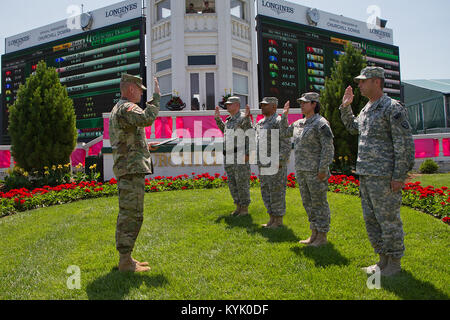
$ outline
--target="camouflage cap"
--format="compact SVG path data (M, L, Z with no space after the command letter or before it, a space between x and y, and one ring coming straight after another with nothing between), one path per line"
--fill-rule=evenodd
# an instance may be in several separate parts
M225 105L229 104L240 103L240 98L236 96L233 96L229 97L225 103Z
M385 72L383 68L379 67L367 67L362 70L360 75L357 77L355 77L355 81L364 80L374 78L379 78L384 79L385 77Z
M305 102L320 102L320 96L318 93L312 92L308 92L310 93L304 93L297 101L298 103Z
M145 86L143 86L142 82L142 78L138 76L135 76L124 73L121 78L121 83L126 82L133 83L137 85L144 90L147 90Z
M278 105L278 99L275 97L264 97L264 99L259 103L262 104L273 104Z

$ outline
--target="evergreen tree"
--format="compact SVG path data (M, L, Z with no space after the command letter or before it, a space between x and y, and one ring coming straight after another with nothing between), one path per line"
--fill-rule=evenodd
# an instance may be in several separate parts
M360 50L356 49L349 42L345 49L345 54L340 56L339 60L335 61L332 68L331 77L326 79L325 88L321 93L321 113L330 123L334 135L335 157L336 162L338 162L338 158L347 156L352 166L356 165L358 145L358 137L349 133L345 128L341 120L339 107L342 103L342 98L346 89L350 84L353 88L354 94L354 99L352 105L352 110L356 116L367 103L368 99L362 96L354 78L359 75L361 70L366 67L366 61Z
M49 167L60 164L66 164L70 162L70 156L76 145L77 139L76 118L72 100L68 96L66 87L61 85L57 72L54 68L48 68L45 62L41 61L38 65L35 73L28 78L25 84L20 86L15 104L10 108L9 123L9 133L11 137L11 146L12 154L19 167L31 172L35 170L42 170L45 166Z

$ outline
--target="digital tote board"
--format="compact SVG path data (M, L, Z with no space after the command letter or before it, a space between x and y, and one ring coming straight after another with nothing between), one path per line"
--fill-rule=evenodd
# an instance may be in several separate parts
M395 46L350 36L295 23L258 15L257 20L258 29L259 55L260 96L274 96L278 98L282 107L287 100L296 101L304 92L319 92L324 89L325 78L330 76L333 64L344 52L345 45L349 42L355 47L361 50L366 57L368 66L380 66L386 70L385 93L396 100L401 100L400 77L399 48ZM300 107L295 103L292 107Z
M61 84L66 85L69 97L73 99L77 121L77 128L79 132L78 141L83 142L90 141L103 134L103 124L102 113L110 112L120 98L120 90L119 85L122 72L145 78L145 52L143 39L145 31L145 24L142 18L137 18L132 20L102 28L30 48L3 55L2 60L3 109L2 137L3 142L7 141L8 108L14 103L19 86L24 83L27 77L34 72L39 61L44 60L51 67L55 67L59 75Z

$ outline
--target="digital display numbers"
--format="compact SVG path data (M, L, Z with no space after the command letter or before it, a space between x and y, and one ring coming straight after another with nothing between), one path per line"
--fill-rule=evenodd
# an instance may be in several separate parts
M263 16L258 16L259 65L260 89L260 96L274 96L278 98L281 106L288 100L295 101L305 92L319 92L325 88L325 79L330 76L334 61L344 54L345 47L349 42L361 51L366 58L368 66L380 66L386 70L385 93L393 98L401 100L400 77L399 48L394 46L344 35L299 24L286 22ZM292 107L299 107L297 103L291 104Z
M51 67L55 67L59 75L60 82L67 87L69 97L73 98L79 133L79 141L89 141L103 134L103 124L102 113L109 112L120 98L120 90L119 85L122 72L143 77L145 72L143 45L144 24L143 19L139 18L57 41L2 56L3 111L2 138L7 140L8 108L14 103L20 84L25 83L26 78L35 71L39 61L43 60Z

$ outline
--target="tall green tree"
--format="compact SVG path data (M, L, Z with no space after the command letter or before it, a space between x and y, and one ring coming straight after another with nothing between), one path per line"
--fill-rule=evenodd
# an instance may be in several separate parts
M20 86L15 104L10 108L9 123L9 133L11 137L11 147L12 155L19 166L28 171L41 170L46 166L50 167L54 165L70 163L70 156L76 145L77 139L76 118L72 100L68 96L66 87L61 84L55 68L49 68L42 60L37 66L36 72L27 79L25 84Z
M335 159L338 162L338 158L348 156L351 165L354 166L356 164L358 145L358 137L349 133L345 128L341 120L339 107L342 103L342 98L347 87L350 85L354 88L354 100L352 105L352 109L355 115L358 115L367 102L367 98L361 96L360 90L354 80L355 77L359 75L361 70L367 66L366 61L360 50L355 48L349 43L345 48L345 54L340 56L334 63L332 68L331 77L326 79L325 88L321 93L321 113L330 123L334 135Z

